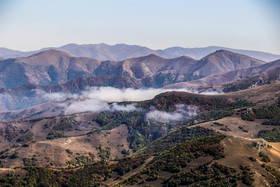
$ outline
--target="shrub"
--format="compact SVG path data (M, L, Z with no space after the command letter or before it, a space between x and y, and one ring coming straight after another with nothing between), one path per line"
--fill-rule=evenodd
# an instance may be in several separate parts
M123 149L121 152L122 154L128 156L126 155L130 155L130 154L129 150Z
M265 162L270 162L270 158L262 152L260 152L259 155L260 156L262 161Z
M66 149L66 152L72 155L73 153L74 152L69 149Z

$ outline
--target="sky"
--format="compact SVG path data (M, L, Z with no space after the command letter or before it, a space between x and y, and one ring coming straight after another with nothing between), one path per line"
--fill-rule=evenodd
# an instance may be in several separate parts
M4 47L17 50L26 51L35 50L47 47L58 47L69 43L86 44L91 44L106 43L111 45L122 43L146 46L153 49L162 49L175 46L190 47L220 46L234 48L256 50L280 54L280 0L160 0L49 0L0 0L0 47Z

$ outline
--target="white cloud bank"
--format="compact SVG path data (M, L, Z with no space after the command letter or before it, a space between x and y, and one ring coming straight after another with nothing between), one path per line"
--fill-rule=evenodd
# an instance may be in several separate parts
M52 100L62 102L66 101L70 99L72 101L65 106L65 114L69 114L85 112L98 112L110 110L113 111L131 111L140 110L135 104L123 105L119 105L115 102L123 102L128 101L132 102L148 100L153 98L157 95L165 92L172 91L182 91L187 92L198 93L195 91L191 91L183 89L176 90L172 89L156 89L152 88L146 89L134 89L132 88L120 89L112 87L91 87L84 91L79 94L52 93L45 94L43 97ZM173 113L170 113L158 111L153 111L147 114L147 118L154 120L161 121L173 121L182 118L186 116L191 116L191 110L185 108L183 109L178 106L177 107L177 112ZM217 94L217 92L208 92L202 94Z
M108 110L115 111L125 111L127 112L132 111L139 110L135 104L119 105L115 102L136 101L142 101L151 99L157 95L161 93L166 92L166 90L160 89L134 89L130 88L124 89L119 89L111 87L92 87L78 95L76 94L66 97L73 99L72 103L65 108L65 114L69 114L85 112L99 112ZM56 95L48 94L48 98L53 98L55 99L60 98L57 93L53 93ZM62 95L65 96L65 94Z
M123 89L119 89L111 87L93 87L88 90L83 92L82 93L80 97L82 98L89 99L94 99L106 102L113 102L134 101L141 101L151 99L155 96L161 93L166 92L166 90L160 89L135 89L131 88Z
M197 106L191 105L185 105L179 104L181 105L176 105L176 111L174 112L170 112L155 110L149 111L146 115L146 119L147 119L159 122L160 122L179 121L185 119L195 116L196 116L199 111L199 109Z
M173 121L178 121L182 120L184 116L180 113L176 112L172 112L170 113L164 111L154 110L155 111L151 111L146 114L146 118L151 120L160 122Z
M85 112L99 112L108 110L115 111L130 111L141 110L134 104L125 105L115 104L118 102L123 102L128 101L132 102L148 100L153 98L157 95L165 92L172 91L180 91L196 93L198 92L194 90L189 91L184 89L156 89L152 88L146 89L134 89L132 88L120 89L112 87L92 87L78 94L65 93L61 92L51 93L46 93L45 91L38 89L31 90L32 96L25 96L21 95L17 96L6 94L0 94L0 110L22 109L43 103L48 101L53 102L57 102L61 107L63 105L65 114L69 114ZM176 113L171 114L167 113L162 113L159 111L154 111L148 115L152 120L153 116L164 116L161 118L173 120L179 119L183 112L179 112L180 116ZM217 92L211 92L205 94L217 94ZM158 119L158 117L154 117L154 119Z

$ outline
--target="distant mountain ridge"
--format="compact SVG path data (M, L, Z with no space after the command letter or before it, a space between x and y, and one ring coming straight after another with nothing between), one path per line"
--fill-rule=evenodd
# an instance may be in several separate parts
M119 61L124 60L129 58L133 58L142 56L146 56L150 54L155 54L164 58L169 58L167 59L176 58L182 56L187 56L191 57L195 59L200 59L205 56L218 50L227 50L245 55L268 62L280 59L280 55L273 54L264 52L249 50L242 50L216 46L212 46L199 48L194 48L172 47L161 50L154 50L146 47L135 45L120 44L112 45L103 44L103 43L101 44L87 44L83 45L73 44L69 44L59 47L52 47L41 49L36 51L24 52L13 50L5 48L0 48L0 58L9 58L26 57L39 52L50 49L55 49L60 50L76 55L76 56L94 58L100 60L108 60Z
M79 77L128 77L140 81L143 87L161 87L169 84L173 84L178 82L189 81L202 78L210 75L265 64L265 62L243 55L223 50L217 51L199 60L184 56L172 59L163 58L153 54L146 56L136 58L132 58L121 61L101 61L90 58L82 57L78 57L69 53L52 49L51 49L26 57L13 59L9 59L0 61L0 87L8 87L8 88L20 86L26 84L46 85L53 84L62 84Z

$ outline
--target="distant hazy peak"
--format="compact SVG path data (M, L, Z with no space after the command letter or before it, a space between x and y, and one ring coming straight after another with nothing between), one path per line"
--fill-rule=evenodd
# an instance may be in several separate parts
M260 62L260 63L264 64L265 62L261 60L255 58L242 54L233 52L228 50L222 49L218 50L214 51L216 52L211 53L208 55L202 58L202 59L206 59L213 56L219 57L224 56L228 57L241 58L245 58Z
M36 56L64 56L73 57L77 57L77 56L70 53L67 53L67 52L55 49L50 49L43 51L32 55L29 57Z
M197 60L193 58L188 56L182 55L184 56L179 56L179 57L172 59L175 60L186 60L191 61L189 60L194 61L195 61Z

